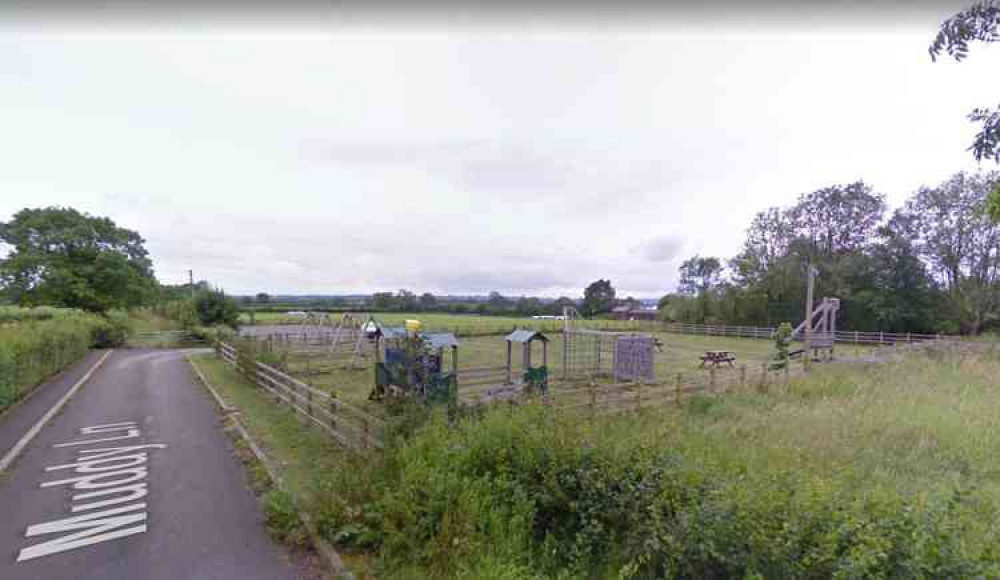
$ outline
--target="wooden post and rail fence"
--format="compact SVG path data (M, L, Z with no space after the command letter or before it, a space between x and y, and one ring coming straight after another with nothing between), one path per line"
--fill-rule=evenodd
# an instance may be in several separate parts
M777 327L767 327L725 324L693 324L646 320L641 321L603 320L580 320L581 327L586 329L631 332L664 333L717 337L746 338L771 340ZM836 330L833 334L836 343L858 345L881 345L908 344L927 341L956 340L957 336L924 333ZM521 326L545 332L557 333L562 331L562 321L524 319L514 326L508 322L490 324L480 323L458 326L434 325L427 330L451 332L457 336L484 336L509 333L514 327ZM291 327L295 330L280 331L271 326L263 336L267 336L277 344L293 344L304 347L308 346L321 349L332 344L335 334L330 331L310 331L300 327Z
M342 401L332 394L315 388L273 367L240 354L236 348L221 341L217 345L217 354L256 385L274 396L275 403L284 404L307 421L319 428L336 442L349 449L356 451L371 449L383 449L384 443L385 421Z

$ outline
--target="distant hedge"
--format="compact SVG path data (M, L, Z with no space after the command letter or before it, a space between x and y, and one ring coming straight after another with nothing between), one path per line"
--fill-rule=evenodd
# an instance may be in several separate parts
M116 347L124 341L126 333L125 314L114 313L103 316L75 310L43 307L35 308L0 307L0 411L5 409L26 394L43 380L82 358L90 347Z

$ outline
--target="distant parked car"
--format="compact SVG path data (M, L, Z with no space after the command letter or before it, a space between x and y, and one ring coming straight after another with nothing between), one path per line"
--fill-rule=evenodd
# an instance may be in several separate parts
M285 313L288 316L299 317L303 317L307 316L307 313L303 311L289 311Z

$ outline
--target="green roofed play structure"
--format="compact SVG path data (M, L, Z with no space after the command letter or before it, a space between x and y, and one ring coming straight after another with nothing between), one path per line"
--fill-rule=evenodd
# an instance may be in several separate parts
M507 383L512 384L512 347L514 343L522 344L522 374L521 381L525 388L541 393L546 393L548 385L547 348L549 340L543 333L532 330L520 329L514 331L506 337L507 349L506 363ZM532 344L537 340L542 344L542 364L538 366L532 366Z
M405 327L390 327L379 324L372 316L361 327L375 342L375 387L369 398L373 400L383 400L386 396L408 394L430 403L453 402L457 399L457 360L458 340L452 333L422 333L419 321L408 321ZM451 370L445 373L443 361L446 348L451 350Z

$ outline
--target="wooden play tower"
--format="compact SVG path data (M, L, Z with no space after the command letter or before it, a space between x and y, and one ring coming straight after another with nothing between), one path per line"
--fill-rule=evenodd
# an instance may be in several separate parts
M833 360L836 338L836 321L840 303L838 298L824 297L818 305L814 305L814 292L815 278L819 274L814 266L809 266L805 317L802 323L795 328L792 334L793 339L803 340L805 344L806 355L816 360Z

